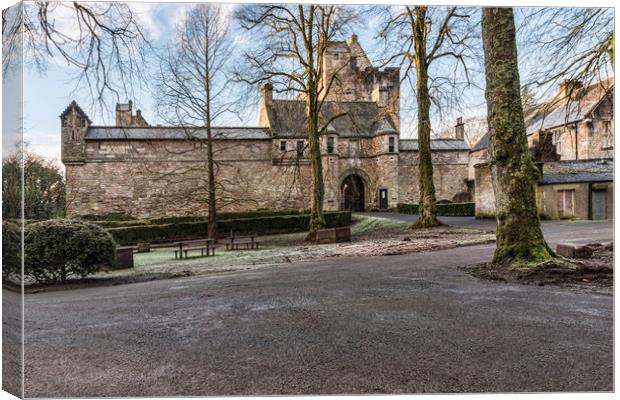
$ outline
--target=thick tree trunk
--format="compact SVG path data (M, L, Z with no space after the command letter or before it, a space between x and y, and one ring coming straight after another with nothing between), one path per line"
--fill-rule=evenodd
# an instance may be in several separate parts
M312 201L309 228L309 232L306 240L315 240L317 230L326 227L323 210L324 190L324 185L322 167L322 161L320 149L320 139L318 122L319 120L318 79L315 69L315 47L312 42L314 25L313 21L314 17L314 5L311 5L306 28L306 58L307 62L306 69L307 79L306 108L308 144L311 160L313 184L312 185ZM300 14L303 14L303 9L300 5Z
M321 229L325 227L325 222L323 210L324 190L324 185L322 167L322 161L320 149L320 138L318 130L318 112L316 102L316 94L307 95L306 105L307 113L308 145L311 159L312 175L313 180L312 191L312 200L309 231L307 239L314 240L317 230Z
M520 96L520 82L517 59L514 19L512 8L483 8L482 25L483 42L485 55L487 116L490 135L490 152L489 157L496 203L497 240L493 264L515 267L522 267L548 261L554 256L544 239L540 226L535 197L535 185L538 172L528 151L523 111Z
M418 143L419 165L419 217L414 227L429 227L441 225L436 216L436 199L433 178L433 169L430 142L431 125L430 120L430 98L428 88L428 66L426 58L426 11L427 7L415 7L416 15L413 32L415 47L415 60L417 76L416 83L417 112L418 116Z

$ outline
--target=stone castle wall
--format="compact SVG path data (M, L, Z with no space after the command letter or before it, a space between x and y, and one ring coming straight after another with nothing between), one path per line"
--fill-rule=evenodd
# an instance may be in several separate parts
M66 165L67 193L67 215L94 214L103 214L111 212L123 212L138 217L202 215L207 213L206 148L183 141L89 141L86 145L88 160L85 164ZM223 141L215 145L218 203L219 211L234 211L264 208L306 208L311 194L311 171L309 165L272 165L271 152L271 141ZM243 161L238 160L243 154Z
M67 215L99 214L122 212L138 217L200 215L207 214L206 147L199 142L172 140L87 140L85 147L85 163L66 164L67 196ZM265 208L309 208L311 203L312 177L311 166L308 158L297 159L295 150L281 154L279 147L280 140L222 140L215 142L216 174L219 211L238 211ZM326 143L322 143L326 210L337 210L341 208L341 189L343 180L350 174L359 175L364 182L365 209L379 208L379 189L388 189L388 207L395 207L398 202L418 202L417 152L388 153L388 134L368 139L340 138L336 143L336 153L327 155ZM464 182L467 177L466 151L456 152L434 152L436 190L438 199L451 199L456 194L467 190ZM359 141L359 151L351 152L350 142Z
M460 193L467 192L468 164L468 151L434 151L432 154L433 168L433 179L436 191L436 196L437 200L453 200L454 196ZM400 152L398 171L399 202L406 203L418 203L419 197L419 192L418 153L414 151Z

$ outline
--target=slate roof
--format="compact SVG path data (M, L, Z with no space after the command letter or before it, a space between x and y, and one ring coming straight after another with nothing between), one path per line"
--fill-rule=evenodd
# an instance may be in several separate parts
M331 120L329 130L337 133L342 137L371 137L383 133L398 133L390 116L386 114L375 102L324 102L321 108L320 126ZM266 104L270 128L275 137L306 137L305 101L301 100L273 100ZM331 119L339 115L339 118Z
M587 86L570 99L557 97L551 100L529 110L525 114L527 135L529 136L542 129L550 129L569 124L581 121L607 96L613 96L614 84L613 78ZM472 149L473 152L487 148L490 143L489 133L487 133L476 143Z
M448 150L456 151L461 150L466 151L471 150L465 140L457 139L431 139L431 150L440 151L444 151ZM401 139L399 142L399 151L418 151L418 139Z
M580 183L587 182L606 182L613 181L614 169L614 164L613 160L602 160L579 160L548 162L543 164L543 175L542 184Z
M186 130L179 127L111 127L91 126L86 134L86 140L185 140L193 138L198 139L206 139L206 129L202 128L189 128ZM215 139L225 140L228 139L251 139L253 140L272 139L267 128L212 127L212 133Z

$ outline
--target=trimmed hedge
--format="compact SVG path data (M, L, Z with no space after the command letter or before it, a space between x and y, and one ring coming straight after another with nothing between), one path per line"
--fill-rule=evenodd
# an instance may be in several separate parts
M442 216L475 216L475 203L471 202L466 203L436 203L437 211L437 215ZM408 214L419 214L418 210L419 208L418 204L414 204L398 203L397 206L398 212Z
M4 278L15 277L19 278L21 275L21 256L22 252L21 239L21 227L14 223L7 221L2 221L2 275Z
M120 213L112 213L101 215L83 215L78 218L106 228L153 225L170 224L197 222L207 222L209 216L193 216L165 217L146 219L139 219ZM295 215L309 214L310 210L288 209L279 210L263 209L258 210L242 212L226 212L218 213L218 221L223 220L252 218L261 217Z
M208 224L204 221L185 222L126 227L111 228L107 229L117 242L122 245L134 244L140 242L156 242L174 240L185 240L204 237L208 236ZM235 235L251 234L270 234L300 232L308 230L310 218L309 214L269 216L260 217L218 220L218 230L220 234L227 235L232 231ZM348 210L341 212L326 212L325 216L327 227L334 227L347 226L351 224L351 214Z
M70 220L58 219L34 223L27 226L24 239L24 273L39 282L52 282L56 281L65 282L68 277L73 275L83 277L98 271L102 266L114 264L115 244L111 235L99 226L78 220Z
M132 216L122 212L110 212L112 213L100 214L87 214L76 216L77 219L85 221L94 222L98 222L107 221L105 222L114 221L130 221L136 219Z

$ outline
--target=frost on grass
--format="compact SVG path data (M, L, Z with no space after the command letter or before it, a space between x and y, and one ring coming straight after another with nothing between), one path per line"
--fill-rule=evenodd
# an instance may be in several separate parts
M258 268L268 266L288 264L294 262L320 259L342 256L382 256L423 252L488 242L494 240L494 235L477 230L444 226L411 231L409 222L366 216L355 216L352 228L352 241L348 243L317 245L304 242L306 232L285 235L263 236L259 238L261 249L253 250L226 251L223 241L216 250L214 257L196 257L175 261L173 249L158 249L151 252L134 254L134 268L130 269L98 273L99 277L127 276L137 274L162 273L185 273L194 274Z

